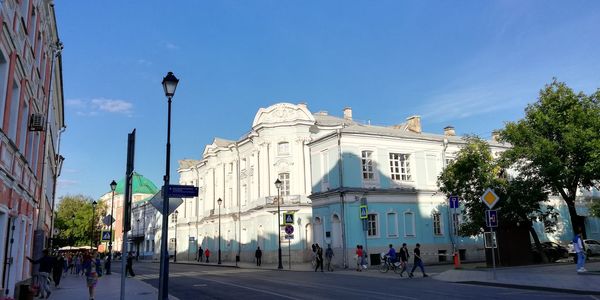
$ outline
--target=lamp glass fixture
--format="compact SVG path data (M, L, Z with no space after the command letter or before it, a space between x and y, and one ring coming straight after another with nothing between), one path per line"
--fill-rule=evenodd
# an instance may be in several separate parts
M217 201L219 206L222 204L223 201L220 197Z
M168 72L168 73L163 79L162 83L166 97L170 97L174 96L177 85L179 81L174 75L173 72Z
M111 192L112 191L114 192L116 190L117 184L114 180L110 183Z
M282 183L279 179L279 178L275 181L275 185L277 188L281 188Z

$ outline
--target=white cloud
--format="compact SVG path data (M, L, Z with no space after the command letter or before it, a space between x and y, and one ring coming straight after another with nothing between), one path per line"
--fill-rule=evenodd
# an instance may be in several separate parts
M114 113L121 113L130 114L133 107L133 104L127 101L115 99L108 99L100 98L98 99L92 99L91 102L92 107L99 110Z
M125 114L132 117L133 111L133 103L129 101L117 99L98 98L94 98L90 100L76 99L70 99L65 101L66 106L74 109L77 116L96 116L104 112L108 113Z
M166 41L164 42L163 42L165 47L170 50L177 50L181 48L177 45L173 43Z
M137 60L137 63L144 66L151 66L153 63L150 61L149 61L141 58Z
M63 188L75 186L79 184L79 181L75 180L65 179L61 179L59 178L57 182L57 186Z

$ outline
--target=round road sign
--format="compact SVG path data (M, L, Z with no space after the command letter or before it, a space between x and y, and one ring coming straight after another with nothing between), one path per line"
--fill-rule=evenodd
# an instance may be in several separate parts
M294 230L294 226L292 225L286 225L285 230L286 234L291 234L289 235L293 234Z

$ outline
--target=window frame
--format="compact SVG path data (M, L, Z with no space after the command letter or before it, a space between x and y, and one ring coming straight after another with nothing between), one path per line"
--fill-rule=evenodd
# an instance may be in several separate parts
M417 236L416 231L416 222L415 213L411 211L407 211L403 213L404 221L404 237L415 237ZM407 223L407 216L407 215L410 215L412 220L408 220L413 222ZM410 228L406 225L410 225L410 227L412 230L412 234L409 234L407 229Z
M278 178L281 182L281 187L280 192L281 196L289 196L291 193L291 185L290 176L291 178L290 172L282 172L278 174ZM287 175L287 178L284 178L286 177L281 175Z
M369 212L367 215L367 238L379 238L380 236L379 215L379 213L375 212ZM375 234L371 234L372 229L370 227L372 224L374 227ZM370 220L371 215L372 217L373 215L374 220Z
M291 150L290 143L287 141L282 141L277 143L277 155L280 156L288 156L291 154ZM282 152L282 147L283 145L287 145L286 146L285 152Z
M361 175L362 181L367 182L375 182L376 180L375 173L375 165L373 157L375 156L375 151L368 149L363 149L365 150L361 150ZM366 157L365 154L370 154Z
M399 215L395 212L387 212L386 215L387 238L398 238L399 236L398 216ZM391 228L389 222L390 218L390 215L394 215L391 217L394 219L392 219L394 223L392 227ZM394 229L395 233L396 234L392 234L391 235L390 230L392 228Z
M432 225L433 235L436 237L444 236L443 219L443 218L442 214L438 211L433 211L431 217L432 221ZM437 216L437 221L436 219Z
M412 155L410 153L394 152L390 152L388 153L390 176L391 180L395 182L413 182L412 174L411 169L411 159Z

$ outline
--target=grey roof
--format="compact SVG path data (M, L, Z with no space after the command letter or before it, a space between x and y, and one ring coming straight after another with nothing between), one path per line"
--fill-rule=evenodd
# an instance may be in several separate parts
M181 159L183 160L179 160L179 165L180 169L190 168L200 163L200 160L190 159Z
M220 147L227 147L231 144L235 143L235 141L225 139L216 137L213 142L215 144Z
M352 120L350 120L333 116L329 115L319 114L321 113L316 113L312 115L315 119L317 125L334 126L343 124L347 126L354 124L358 124Z
M355 123L355 124L344 128L340 131L347 133L370 134L399 137L417 138L426 139L440 139L447 138L454 141L459 141L463 138L460 136L446 136L442 134L424 133L426 132L418 133L412 132L406 129L406 125L402 124L389 127L380 126L372 125L367 125Z

